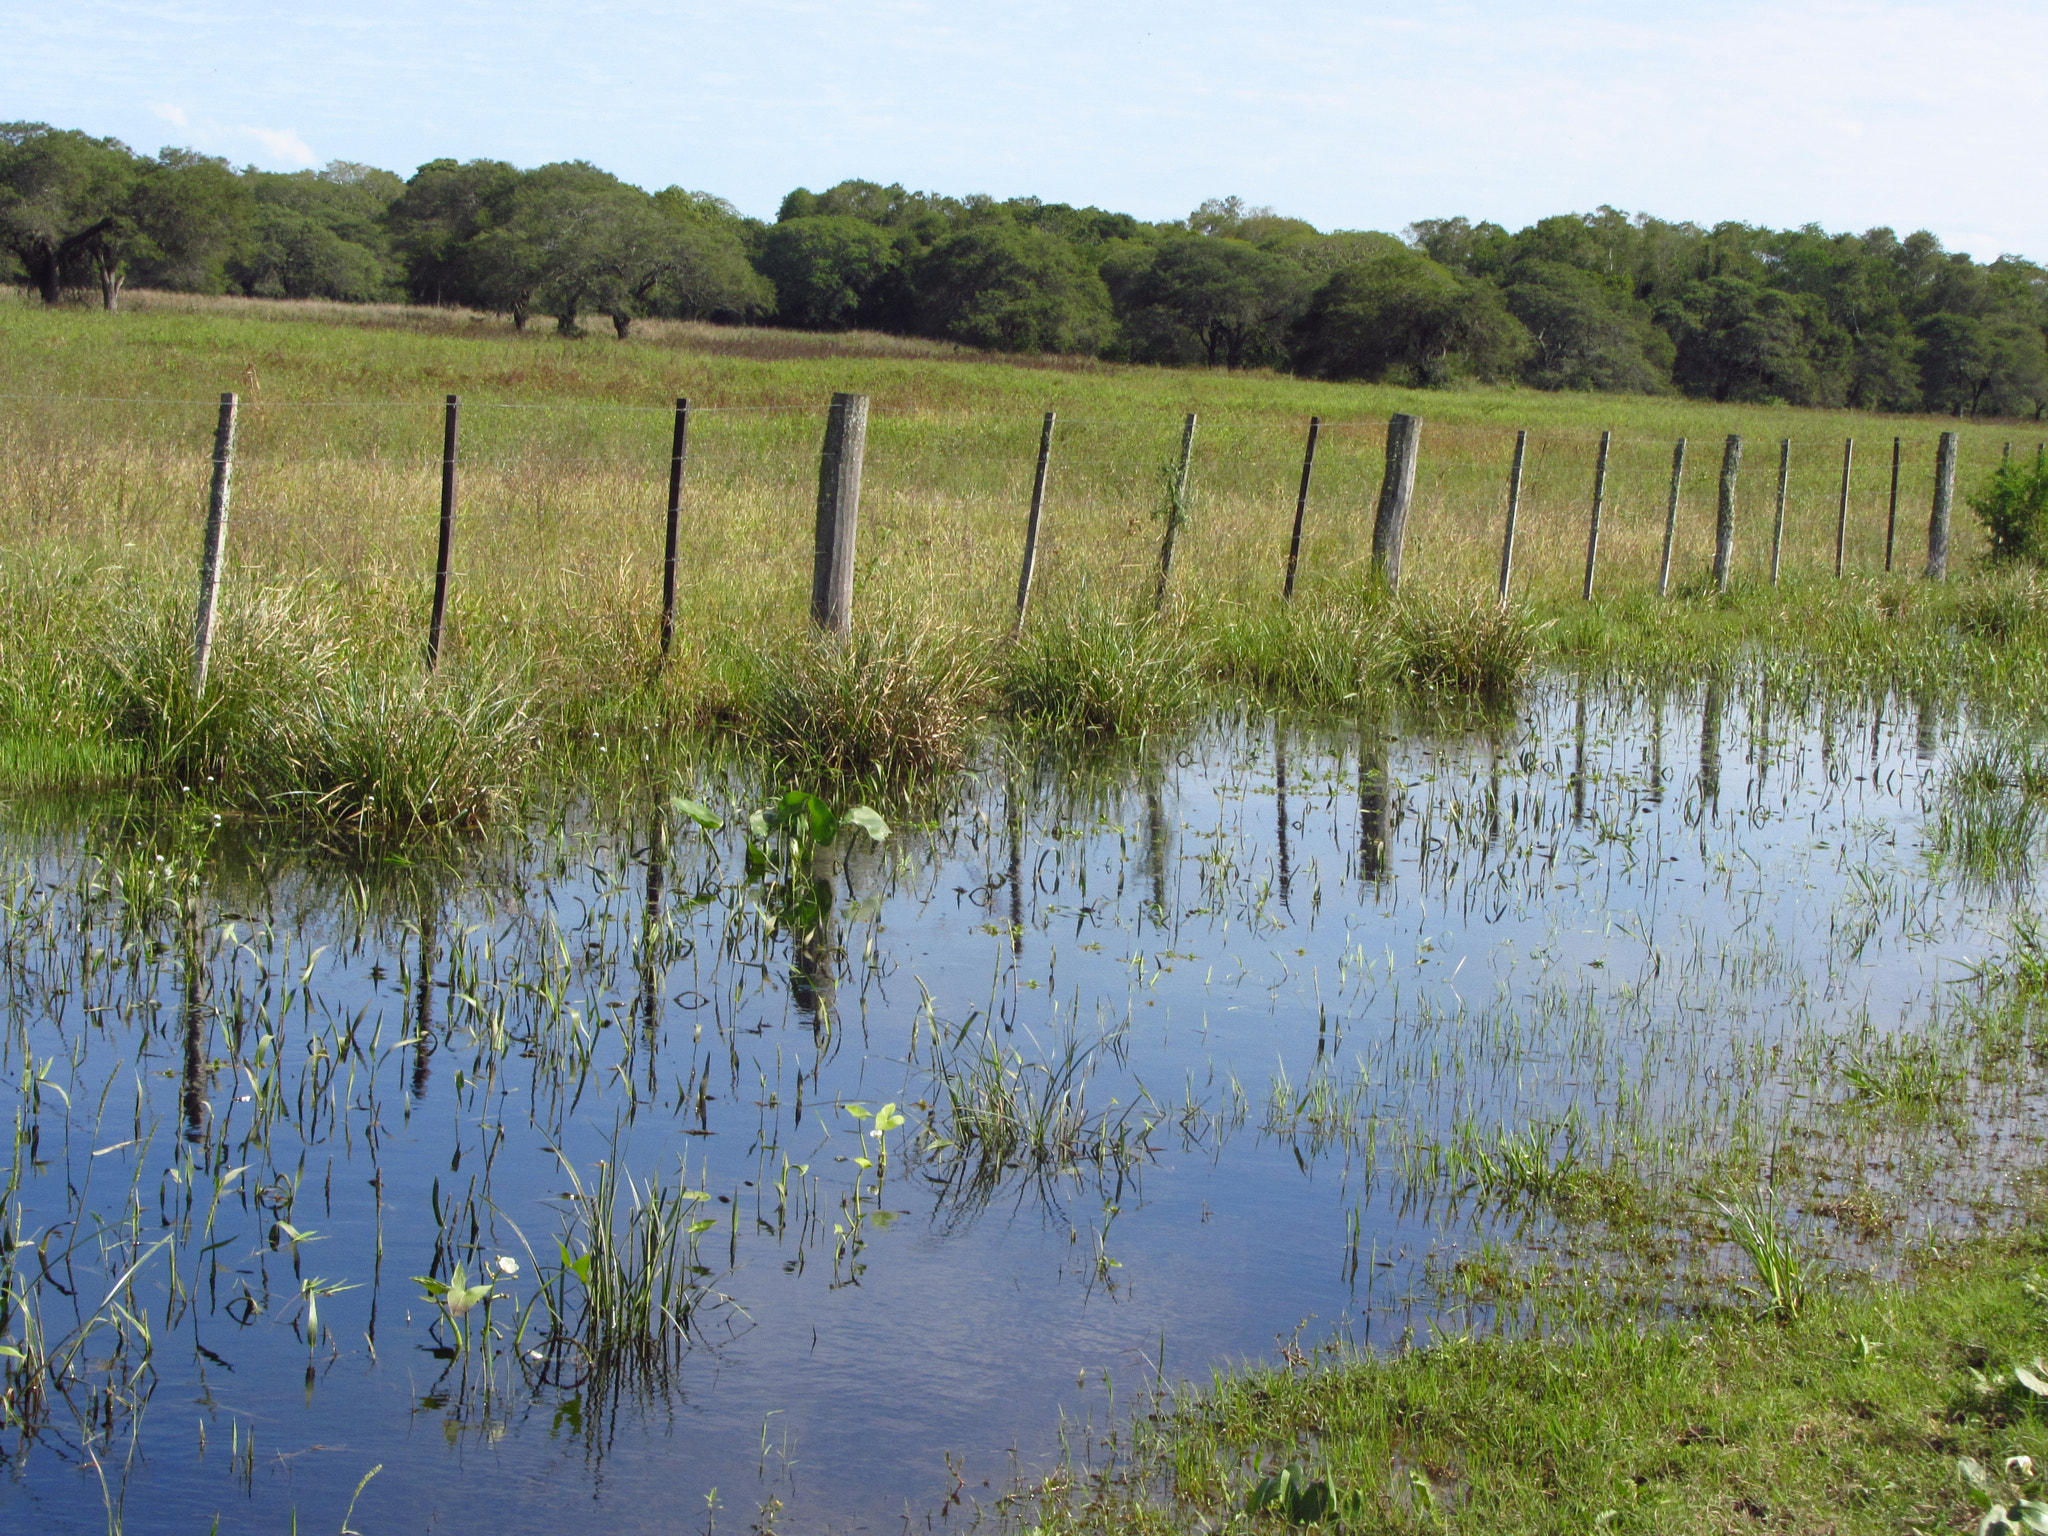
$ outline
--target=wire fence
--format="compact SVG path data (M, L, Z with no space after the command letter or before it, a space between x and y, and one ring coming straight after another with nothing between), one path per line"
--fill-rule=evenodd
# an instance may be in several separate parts
M606 601L641 609L659 599L674 408L637 401L463 402L451 573L456 611L486 588L500 600ZM274 401L252 395L238 404L228 578L389 583L433 576L443 460L439 401ZM206 509L216 400L0 395L0 526L10 550L99 551L134 568L190 569ZM1002 619L1013 600L1043 421L1036 414L924 410L869 415L859 531L859 588L966 618ZM679 519L678 603L742 623L801 608L809 591L825 404L693 407ZM1141 585L1154 568L1184 420L1166 414L1060 417L1054 432L1033 604ZM1173 582L1209 602L1247 604L1279 597L1300 484L1306 422L1217 412L1199 421ZM1894 569L1911 574L1924 566L1940 429L1918 424L1857 443L1844 494L1843 439L1813 431L1790 438L1781 574L1789 581L1834 573L1838 529L1845 573L1882 571L1888 528L1895 525ZM1510 424L1424 423L1406 539L1403 585L1482 594L1495 584L1518 429ZM1512 595L1545 601L1581 593L1601 436L1598 427L1532 429L1523 456ZM1386 455L1386 417L1322 421L1301 546L1299 591L1365 580ZM1609 440L1594 594L1657 589L1671 493L1672 438L1616 432ZM1721 433L1692 439L1673 524L1673 585L1697 581L1713 564ZM1736 487L1732 579L1769 580L1781 442L1750 440ZM1982 548L1962 499L2004 452L2035 453L1984 428L1962 435L1955 560Z

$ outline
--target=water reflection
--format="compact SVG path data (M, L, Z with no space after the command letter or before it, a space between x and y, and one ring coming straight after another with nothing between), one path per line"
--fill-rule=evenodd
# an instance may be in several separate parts
M942 815L903 821L880 849L855 839L819 866L815 923L771 924L772 895L748 875L737 825L784 786L706 776L543 825L465 874L352 897L320 867L214 861L199 902L168 918L106 898L105 850L85 836L20 834L4 935L10 1081L30 1062L64 1090L21 1102L23 1229L117 1227L156 1188L174 1245L137 1270L138 1302L166 1320L148 1366L156 1404L199 1402L211 1448L259 1435L257 1472L192 1452L190 1419L144 1412L127 1507L130 1531L281 1529L294 1507L341 1510L365 1470L383 1465L356 1518L669 1530L676 1510L749 1488L792 1531L933 1510L950 1490L945 1452L979 1479L1052 1451L1060 1413L1101 1412L1098 1382L1169 1344L1183 1371L1262 1352L1303 1318L1368 1339L1428 1331L1469 1248L1555 1219L1486 1185L1486 1159L1507 1134L1632 1160L1666 1191L1739 1148L1824 1145L1787 1117L1829 1115L1840 1063L1936 1031L1955 976L2001 934L2039 824L1994 795L1963 815L1944 786L1975 728L1931 699L1851 700L1734 676L1644 696L1558 680L1511 718L1215 721L1157 753L1084 762L1012 742ZM657 1377L601 1377L547 1319L543 1281L574 1297L569 1183L619 1171L622 1224L655 1187L688 1190L695 1337ZM97 1529L56 1438L27 1450L0 1491L5 1520L54 1531ZM444 1359L447 1324L410 1278L499 1264L491 1352ZM309 1392L301 1283L334 1282ZM735 830L706 837L670 818L674 792L711 798ZM2001 1176L1972 1152L1943 1190L1960 1200ZM1993 1117L2005 1087L1973 1089Z

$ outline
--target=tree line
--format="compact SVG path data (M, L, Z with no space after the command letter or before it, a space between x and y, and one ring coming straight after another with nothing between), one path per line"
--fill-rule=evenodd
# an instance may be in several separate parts
M347 161L296 173L268 173L174 147L141 156L117 140L36 124L0 124L0 245L17 281L54 304L83 292L116 309L124 286L473 307L509 315L521 329L538 314L569 335L604 320L623 338L640 316L925 335L1001 352L1057 352L1180 366L1269 367L1311 377L1442 387L1464 380L1862 408L2036 417L2048 412L2048 269L2013 255L1980 264L1923 231L1901 238L1886 227L1855 234L1672 222L1610 208L1546 218L1518 231L1461 217L1418 220L1403 233L1329 231L1231 197L1207 201L1185 220L1160 223L1033 198L951 197L858 180L788 194L772 223L746 217L722 198L673 186L651 194L583 161L523 169L495 160L433 160L409 178Z

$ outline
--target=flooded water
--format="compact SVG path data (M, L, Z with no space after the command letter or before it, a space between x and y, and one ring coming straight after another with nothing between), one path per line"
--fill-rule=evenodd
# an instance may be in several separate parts
M1776 693L1757 681L1645 698L1550 681L1509 718L1463 731L1221 718L1157 751L1088 766L995 757L935 824L841 839L821 930L791 938L791 894L749 876L742 832L764 786L665 785L638 816L572 815L461 871L355 871L239 843L192 864L187 836L16 818L0 956L16 1140L6 1210L10 1344L35 1327L70 1388L32 1403L17 1371L0 1526L56 1532L335 1529L362 1530L866 1530L954 1522L1107 1425L1139 1386L1342 1336L1365 1346L1488 1321L1486 1297L1457 1291L1458 1262L1532 1217L1487 1195L1493 1156L1514 1145L1681 1191L1743 1149L1808 1204L1873 1176L1785 1156L1841 1112L1843 1062L1891 1059L1938 1032L1975 963L2001 946L2025 864L1966 859L1945 787L1971 731L1931 705ZM686 1347L595 1354L576 1333L601 1164L630 1179L613 1217L623 1232L650 1181L683 1215ZM1946 1137L1945 1212L1999 1195L1998 1159ZM498 1290L458 1322L425 1294L459 1262ZM1914 1150L1894 1134L1875 1190L1913 1213ZM667 802L674 787L701 794L727 822L706 834Z

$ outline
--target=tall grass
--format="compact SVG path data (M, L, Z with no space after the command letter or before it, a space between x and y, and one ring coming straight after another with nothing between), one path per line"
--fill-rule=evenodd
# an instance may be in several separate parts
M1912 440L1902 511L1927 499L1936 423L1699 402L1488 391L1436 394L1052 359L1030 366L921 343L653 325L625 344L516 334L489 318L377 308L140 298L127 315L0 307L0 681L0 766L61 782L142 772L245 808L292 806L349 827L473 824L506 804L532 769L632 734L716 725L806 773L897 782L960 762L989 714L1083 737L1135 736L1172 726L1216 683L1265 699L1350 710L1389 690L1500 698L1546 657L1694 671L1747 645L1799 650L1872 679L1951 686L1964 676L2023 702L2048 643L2040 585L2022 572L1938 588L1882 572L1883 489L1874 475L1852 494L1850 580L1831 580L1840 435L1895 430ZM1795 438L1784 586L1764 584L1774 484L1753 475L1738 498L1737 590L1727 598L1699 589L1711 545L1713 477L1702 470L1680 498L1678 597L1655 600L1671 437L1729 430ZM848 651L812 645L804 615L822 402L834 387L873 395L856 604L866 623ZM215 687L204 707L178 696L215 393L225 384L245 397ZM1427 417L1402 595L1387 603L1372 588L1368 528L1390 409ZM467 395L450 630L442 677L418 678L434 540L440 391ZM674 654L656 656L670 397L680 392L704 407L691 438ZM1155 472L1191 406L1203 419L1166 617L1149 616L1159 537ZM1041 410L1061 410L1031 615L1019 644L1008 635ZM1577 600L1590 458L1603 425L1615 428L1598 602ZM1296 602L1279 598L1304 419L1325 418ZM1531 427L1512 603L1493 602L1497 544L1516 426ZM1966 424L1963 478L1989 467L2008 429ZM1982 537L1959 526L1963 564Z

